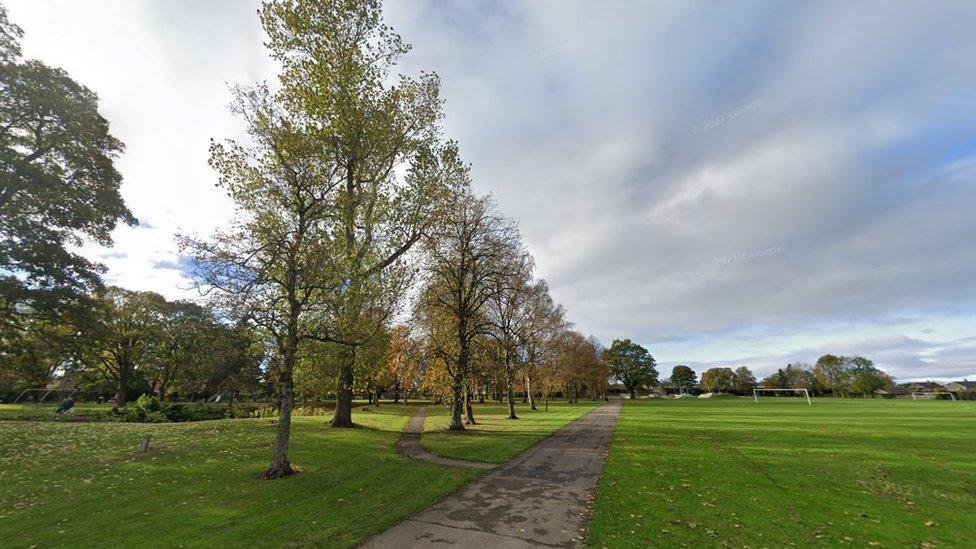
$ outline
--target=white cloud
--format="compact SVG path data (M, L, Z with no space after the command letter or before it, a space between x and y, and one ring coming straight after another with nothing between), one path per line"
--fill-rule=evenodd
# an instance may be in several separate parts
M405 71L435 70L442 76L449 136L459 138L479 190L494 193L504 211L517 219L543 275L580 329L605 339L628 336L647 344L663 364L751 363L761 372L793 360L812 362L823 352L862 353L902 378L969 375L976 290L976 188L976 37L969 28L976 15L973 4L866 4L724 5L683 2L533 2L511 3L397 1L387 3L388 21L415 47L404 63ZM206 164L208 139L237 136L239 125L227 112L227 83L274 78L274 67L263 51L255 1L177 2L15 0L9 3L12 18L26 29L25 52L61 67L101 94L103 111L128 149L119 166L126 180L122 191L134 213L151 227L118 229L115 256L103 255L112 282L175 296L188 295L171 234L179 230L207 233L227 220L233 206L213 187L214 175ZM953 327L953 337L919 330L923 324Z

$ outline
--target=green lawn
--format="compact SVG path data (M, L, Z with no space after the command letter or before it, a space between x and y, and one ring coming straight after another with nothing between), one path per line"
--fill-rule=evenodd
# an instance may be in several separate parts
M371 412L355 411L353 419L364 427L340 431L327 427L327 416L300 417L294 421L291 458L304 472L284 480L262 481L255 477L270 461L275 420L249 419L169 424L0 421L0 546L178 546L351 546L424 508L481 473L470 470L437 466L401 458L395 454L394 443L413 407L385 405ZM137 444L144 433L152 433L154 449L145 454L137 453Z
M815 399L811 407L798 399L766 399L757 405L748 399L625 401L596 499L588 540L593 547L648 546L739 546L762 547L837 545L892 547L971 547L976 539L976 402Z
M462 432L453 432L448 430L450 423L450 408L442 405L429 405L421 443L431 452L437 455L459 459L503 463L563 426L587 413L603 402L582 401L578 404L569 404L565 402L550 402L549 411L545 411L540 402L538 411L531 411L528 405L519 404L516 409L519 420L509 420L507 404L490 403L474 405L474 416L479 425L469 426Z
M75 405L73 414L59 416L56 412L59 402L48 402L40 404L30 403L8 404L0 404L0 421L9 420L56 421L84 421L103 420L105 415L112 409L112 404L82 403Z

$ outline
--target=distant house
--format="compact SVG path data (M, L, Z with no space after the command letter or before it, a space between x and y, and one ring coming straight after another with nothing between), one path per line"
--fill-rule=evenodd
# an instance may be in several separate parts
M962 380L964 381L958 381L950 382L945 385L945 389L952 392L962 395L969 394L976 394L976 381Z
M656 387L654 387L654 394L660 396L679 395L683 393L689 393L693 394L698 392L698 385L691 387L683 387L675 383L673 383L669 380L665 380L658 383Z
M895 389L897 391L909 394L913 392L937 392L947 390L944 386L938 383L930 381L926 381L922 382L911 382L897 385Z

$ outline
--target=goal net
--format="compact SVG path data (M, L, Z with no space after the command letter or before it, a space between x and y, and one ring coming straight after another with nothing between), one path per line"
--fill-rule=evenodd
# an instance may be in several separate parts
M955 395L951 392L912 392L911 395L913 400L925 400L944 399L947 397L954 402L956 399Z
M755 388L754 391L754 401L758 404L760 394L771 393L775 395L782 393L787 393L797 395L802 395L807 401L808 405L812 403L807 389L777 389Z
M33 389L27 389L20 393L13 402L15 404L20 402L35 403L39 404L45 402L50 396L53 399L61 399L73 396L76 390L72 389L58 389L37 388Z

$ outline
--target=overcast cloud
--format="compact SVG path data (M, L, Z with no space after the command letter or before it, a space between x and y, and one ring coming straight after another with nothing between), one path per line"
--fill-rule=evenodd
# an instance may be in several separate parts
M976 377L976 32L976 5L971 2L659 3L527 2L387 2L387 20L414 46L403 71L436 70L442 77L449 135L459 139L479 190L495 195L505 213L517 219L543 275L579 329L605 341L628 336L648 346L666 372L673 364L750 366L762 375L791 361L813 362L823 352L864 354L900 379ZM110 282L176 297L190 296L173 239L175 231L207 233L227 220L233 205L214 188L215 176L206 164L208 139L236 136L241 128L227 112L227 83L274 79L274 67L265 54L254 1L85 1L7 0L11 18L25 29L24 53L62 67L101 95L103 111L128 149L118 166L125 177L123 194L143 226L118 229L114 249L90 251L110 268Z

